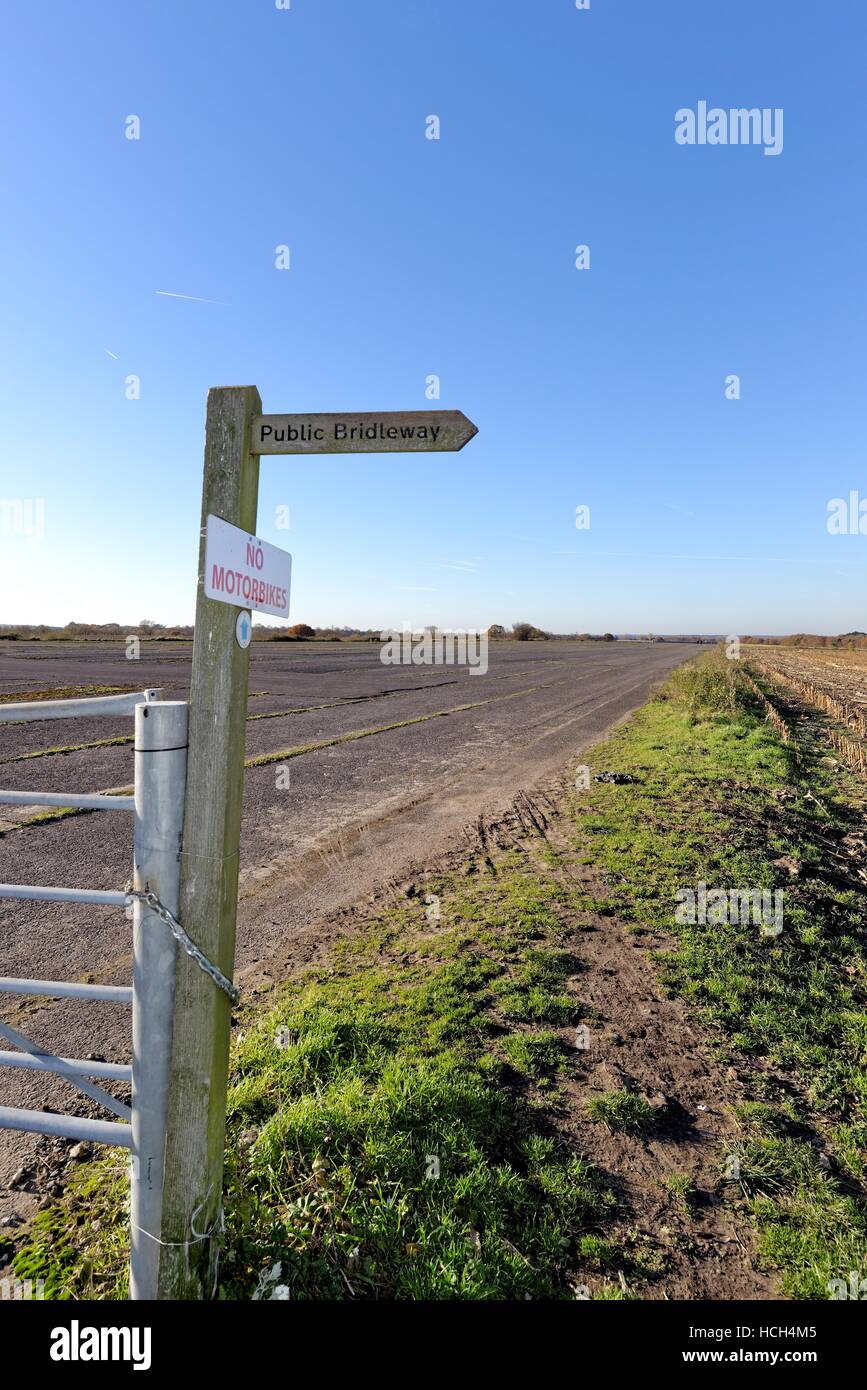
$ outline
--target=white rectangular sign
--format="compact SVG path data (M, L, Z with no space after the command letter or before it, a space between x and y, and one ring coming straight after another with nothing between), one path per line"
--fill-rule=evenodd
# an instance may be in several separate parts
M239 607L288 618L291 574L291 555L214 515L208 515L205 558L204 591L208 598Z

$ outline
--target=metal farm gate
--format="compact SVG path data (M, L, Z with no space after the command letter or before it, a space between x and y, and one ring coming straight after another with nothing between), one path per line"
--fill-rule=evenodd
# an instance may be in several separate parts
M113 1121L0 1106L0 1127L123 1146L131 1150L131 1229L130 1296L135 1299L156 1298L170 1066L177 938L188 951L191 945L177 922L187 754L187 702L161 702L159 689L120 696L1 705L0 723L83 717L134 716L134 792L133 796L89 794L0 791L0 804L47 806L133 814L133 872L131 885L122 890L0 884L0 898L132 907L133 970L131 987L0 977L0 993L132 1004L132 1066L55 1056L0 1021L0 1037L18 1050L0 1052L0 1065L57 1074L118 1118ZM96 1083L107 1079L132 1083L132 1104L128 1107Z

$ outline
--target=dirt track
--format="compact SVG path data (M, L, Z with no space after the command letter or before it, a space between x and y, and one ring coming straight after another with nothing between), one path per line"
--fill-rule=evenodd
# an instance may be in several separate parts
M263 644L252 649L247 756L297 749L355 731L376 730L368 736L267 763L247 771L242 838L238 944L239 969L252 967L283 951L290 933L310 934L311 924L454 844L466 825L543 780L645 700L653 684L696 650L688 644L493 643L487 675L471 675L465 668L383 666L376 646ZM4 901L0 906L0 975L128 983L130 968L129 924L117 910ZM124 819L92 812L28 827L34 809L0 808L0 881L122 888L130 873L131 831ZM76 720L0 726L0 784L20 790L91 791L128 785L132 779L132 743L26 758L29 753L132 735L131 720ZM114 647L0 643L0 693L24 695L57 687L164 686L169 698L184 698L189 686L189 647L145 645L141 662L131 663ZM105 1004L17 1004L0 995L0 1016L39 1042L70 1055L129 1060L129 1011ZM5 1070L0 1073L0 1103L99 1114L60 1081ZM14 1169L35 1160L52 1141L0 1131L0 1218L33 1210L36 1194L7 1190Z

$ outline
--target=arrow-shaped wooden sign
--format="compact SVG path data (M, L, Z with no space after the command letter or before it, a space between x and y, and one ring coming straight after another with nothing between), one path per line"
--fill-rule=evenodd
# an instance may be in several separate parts
M252 423L251 453L259 454L363 453L429 451L458 451L478 432L477 427L460 411L431 411L412 412L303 414L265 415L254 417Z

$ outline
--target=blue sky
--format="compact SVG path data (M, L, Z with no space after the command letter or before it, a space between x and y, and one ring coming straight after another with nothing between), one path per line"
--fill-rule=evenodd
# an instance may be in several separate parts
M426 377L441 376L441 407L464 409L481 431L462 453L262 459L258 534L293 552L292 620L377 626L432 621L455 627L528 619L555 630L837 631L866 627L867 536L828 534L827 502L857 489L865 499L864 68L867 19L857 0L732 0L727 4L595 0L582 12L569 0L293 0L287 12L267 0L75 5L50 1L6 10L7 76L0 99L6 215L0 225L3 321L1 498L44 500L44 536L0 535L0 621L190 621L193 616L205 398L209 385L256 383L267 412L426 409ZM784 108L784 150L774 158L754 146L678 146L674 112L703 100L720 107ZM575 270L575 245L590 245L590 270ZM725 399L725 377L741 376L741 400ZM291 270L274 269L277 245L291 247ZM141 117L141 140L124 138L127 115ZM424 138L428 115L441 117L440 141ZM290 506L291 530L275 529L276 508ZM576 506L590 506L590 529L575 529ZM125 399L127 375L140 377L140 400Z

